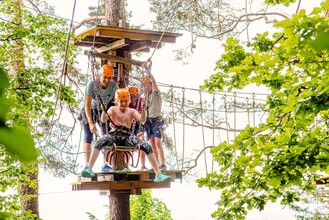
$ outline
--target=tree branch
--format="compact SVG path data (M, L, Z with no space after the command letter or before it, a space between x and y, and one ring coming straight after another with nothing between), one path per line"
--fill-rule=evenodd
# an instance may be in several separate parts
M197 165L197 161L202 154L205 150L213 148L215 146L206 146L208 147L204 147L199 153L194 161L194 165L189 167L185 167L187 168L184 175L187 175L189 171L196 167Z
M105 16L96 16L98 17L93 17L87 18L83 20L72 28L72 32L73 32L77 29L79 28L86 23L90 21L97 20L105 20Z

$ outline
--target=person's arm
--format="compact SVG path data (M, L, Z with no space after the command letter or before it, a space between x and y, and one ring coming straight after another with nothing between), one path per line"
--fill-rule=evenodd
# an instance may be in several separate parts
M102 111L101 119L102 123L106 123L107 121L111 116L112 115L112 111L113 107L111 106L107 111L106 113L106 111Z
M90 96L86 96L85 105L85 111L87 120L89 124L93 123L92 119L91 108L92 97Z
M85 105L85 110L86 116L90 129L92 133L96 133L96 127L92 119L91 104L92 100L92 96L86 96Z
M160 92L160 91L157 84L155 79L153 75L153 74L150 73L149 76L152 81L152 88L156 93Z
M141 116L138 112L137 110L133 109L133 118L137 121L141 121Z
M101 121L102 123L106 123L108 119L108 115L106 111L104 111L106 110L102 111L101 117Z

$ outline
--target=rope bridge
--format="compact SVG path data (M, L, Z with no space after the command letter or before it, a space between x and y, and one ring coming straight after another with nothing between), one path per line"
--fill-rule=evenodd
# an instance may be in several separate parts
M214 161L210 153L211 148L218 145L224 141L230 142L236 137L240 130L244 129L248 125L255 126L267 118L267 113L261 106L265 104L267 94L255 93L232 92L228 93L210 93L201 90L174 86L173 85L159 84L163 97L163 113L167 127L166 126L165 132L169 138L164 140L165 147L170 149L173 156L171 160L167 159L170 164L171 169L181 169L188 173L193 170L198 172L203 169L206 173L214 171Z
M162 114L165 121L164 137L163 140L164 148L167 149L166 156L166 163L168 163L168 168L174 170L185 170L185 174L200 173L200 171L211 172L214 168L215 164L210 151L211 148L218 145L224 141L230 142L236 137L238 133L248 125L255 126L267 118L267 112L261 107L266 101L267 94L257 93L232 92L212 93L198 89L188 88L158 83L160 89L162 94ZM66 169L74 173L77 168L77 164L72 164L72 158L84 153L80 151L81 140L78 146L58 146L58 140L48 140L47 145L49 145L51 150L59 151L57 160L65 163L68 165ZM53 155L48 153L44 150L44 156ZM47 158L53 160L56 158ZM64 133L61 137L65 137ZM64 131L62 127L61 132ZM71 140L78 140L76 138Z

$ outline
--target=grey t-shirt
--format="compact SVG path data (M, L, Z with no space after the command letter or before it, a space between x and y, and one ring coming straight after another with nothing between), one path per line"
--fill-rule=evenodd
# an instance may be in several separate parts
M110 101L114 99L115 92L118 88L118 85L113 81L112 80L106 88L102 88L99 81L95 81L94 83L91 79L91 81L89 81L87 85L86 96L92 96L91 110L92 109L102 109L100 108L101 102L97 99L99 99L96 94L95 89L95 84L98 88L98 91L103 103L109 106ZM95 101L98 100L97 102ZM98 107L97 105L98 103Z
M161 93L159 92L152 91L152 92L148 97L148 116L149 118L153 118L161 116L161 110L162 104Z

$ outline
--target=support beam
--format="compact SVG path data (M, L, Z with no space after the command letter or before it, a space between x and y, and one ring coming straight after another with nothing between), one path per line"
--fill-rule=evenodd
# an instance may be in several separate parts
M129 46L130 51L138 51L150 48L152 45L152 41L139 41L135 43L134 43Z
M121 63L134 65L138 66L142 66L145 62L143 61L139 61L122 57L109 55L103 53L93 52L93 54L97 57L104 59L109 60L113 62L117 62ZM90 51L85 50L84 53L84 55L89 55Z
M118 40L117 40L113 42L103 46L99 48L97 48L97 51L100 53L105 52L111 50L115 50L126 46L129 45L129 39L123 38Z

